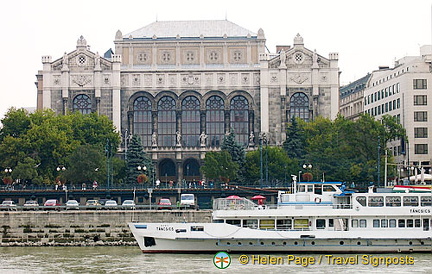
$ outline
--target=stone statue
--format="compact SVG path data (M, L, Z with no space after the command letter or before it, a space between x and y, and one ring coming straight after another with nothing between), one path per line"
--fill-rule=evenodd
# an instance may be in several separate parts
M181 131L176 131L176 143L177 141L176 145L179 146L181 146L181 140L182 136L180 132Z
M201 147L202 146L205 146L206 144L206 142L208 135L206 135L204 131L200 134L199 138Z
M153 132L151 142L153 147L154 145L154 147L157 146L157 136L156 132Z
M285 66L286 59L286 55L285 50L282 49L280 53L280 56L281 66Z
M253 132L252 130L249 136L249 143L250 145L254 145L254 137L255 137Z
M95 69L100 69L100 56L97 52L96 54L95 59Z
M63 56L62 64L62 68L63 70L67 70L68 68L68 57L66 51Z

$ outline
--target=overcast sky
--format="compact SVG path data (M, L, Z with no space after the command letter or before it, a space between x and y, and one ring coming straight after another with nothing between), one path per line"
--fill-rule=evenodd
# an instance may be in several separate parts
M113 40L118 29L124 34L131 32L155 21L188 20L221 20L226 19L254 32L260 28L264 30L267 46L271 52L275 52L275 45L292 45L294 37L298 32L303 37L305 46L328 58L329 52L338 52L342 85L358 79L382 65L392 67L395 60L408 55L419 55L419 46L431 43L431 1L423 0L404 1L384 0L310 0L294 1L220 0L216 1L174 0L137 1L129 0L116 1L78 0L71 1L51 0L16 0L3 3L0 12L1 37L0 48L1 55L0 60L0 118L11 107L36 107L36 88L35 84L37 71L42 69L41 56L50 54L54 60L62 57L63 53L75 50L77 38L82 34L93 51L101 55L110 48L114 48Z

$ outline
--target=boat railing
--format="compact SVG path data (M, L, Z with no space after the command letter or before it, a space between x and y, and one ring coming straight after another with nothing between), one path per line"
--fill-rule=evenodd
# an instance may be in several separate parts
M233 199L227 198L219 198L214 201L213 208L215 210L252 210L258 207L258 205L253 202L252 201L245 198L239 198L241 197Z

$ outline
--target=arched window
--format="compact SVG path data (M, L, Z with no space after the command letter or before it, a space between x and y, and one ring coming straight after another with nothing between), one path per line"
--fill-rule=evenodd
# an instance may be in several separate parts
M86 95L82 94L78 95L73 99L73 110L74 112L77 111L83 114L90 114L92 111L92 105L90 97Z
M158 177L160 181L168 186L168 182L171 180L175 180L176 178L177 173L176 170L176 166L172 159L165 159L161 161L159 165L159 173Z
M248 141L249 131L248 127L249 123L249 107L247 99L244 96L238 95L231 100L230 107L231 110L230 117L231 128L233 129L236 136L236 141L243 145L247 145Z
M134 102L133 107L133 111L134 118L133 122L134 131L133 129L134 134L139 135L142 141L142 145L146 147L151 146L152 124L152 114L151 112L152 108L152 104L150 100L146 97L138 97Z
M206 102L206 133L208 136L208 141L210 146L214 146L218 147L220 146L224 136L224 102L222 98L218 96L211 96Z
M196 97L192 96L187 96L182 102L182 142L183 146L199 146L200 124L200 102Z
M176 121L175 104L175 100L168 96L164 96L159 100L158 105L158 146L175 146L176 142Z
M290 108L289 117L287 117L288 120L292 118L294 115L294 117L298 117L305 121L309 121L309 99L306 94L299 92L298 93L294 93L291 97L290 102Z

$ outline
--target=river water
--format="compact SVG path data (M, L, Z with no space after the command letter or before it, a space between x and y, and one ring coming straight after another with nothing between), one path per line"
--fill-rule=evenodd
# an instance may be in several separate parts
M27 273L138 273L260 273L394 273L432 273L432 254L347 254L343 255L329 254L273 254L269 257L264 254L231 254L231 264L226 269L220 269L215 266L214 261L215 254L142 254L138 247L128 246L110 247L0 247L0 273ZM411 263L385 266L385 263L380 263L376 260L378 266L373 266L370 258L379 257L395 262L401 262L400 257L412 259ZM239 258L249 259L248 263L241 264ZM317 261L320 255L323 260L318 265ZM276 258L282 258L278 262ZM361 258L369 258L367 261ZM278 263L268 263L272 261Z

